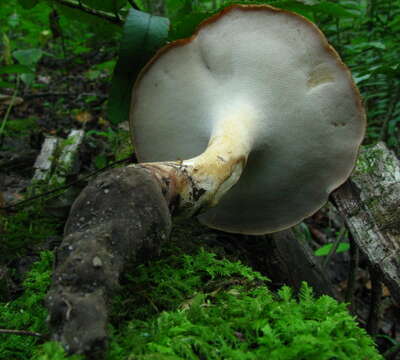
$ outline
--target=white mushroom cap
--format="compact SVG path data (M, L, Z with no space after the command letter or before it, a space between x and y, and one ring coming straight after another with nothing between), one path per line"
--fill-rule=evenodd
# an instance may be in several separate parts
M237 183L221 200L217 206L200 215L200 220L208 226L230 232L249 234L264 234L288 228L314 213L327 201L329 194L346 180L353 168L366 126L365 115L358 91L353 82L349 71L319 29L306 19L296 14L268 6L247 5L234 5L205 21L191 38L176 41L161 49L141 73L134 87L130 117L138 159L143 162L181 160L202 154L220 119L248 108L252 149L242 176Z

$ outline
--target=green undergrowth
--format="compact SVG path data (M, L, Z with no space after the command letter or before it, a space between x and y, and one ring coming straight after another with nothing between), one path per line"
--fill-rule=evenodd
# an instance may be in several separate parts
M315 298L310 288L305 283L298 296L294 296L288 287L283 287L276 295L267 289L268 279L241 263L221 258L207 249L183 251L173 243L163 250L160 259L127 270L124 275L122 291L115 297L112 307L109 330L111 337L107 360L134 359L265 359L293 360L310 359L382 359L374 347L373 341L348 313L344 305L327 296ZM45 322L46 312L43 306L43 299L50 280L52 254L45 251L29 273L24 283L25 292L13 302L0 304L0 327L20 329L48 333ZM50 342L42 343L35 337L0 335L0 359L62 360L65 355L58 345Z
M46 210L44 200L40 199L33 202L28 206L21 209L17 212L13 214L0 214L0 227L2 239L0 243L0 247L1 257L0 264L4 264L14 260L19 257L24 255L42 243L46 239L59 233L62 226L57 218L49 214Z
M22 119L14 119L7 121L4 130L4 136L13 137L17 137L30 136L33 132L37 131L38 133L39 129L36 118L26 118Z
M23 283L24 291L22 295L13 301L0 303L0 328L23 330L42 333L47 331L45 320L47 313L43 305L43 299L50 281L51 271L51 266L53 257L51 252L42 252L40 260L34 264L32 268L27 275ZM0 359L30 359L33 351L37 345L37 338L30 336L21 336L4 334L0 334Z

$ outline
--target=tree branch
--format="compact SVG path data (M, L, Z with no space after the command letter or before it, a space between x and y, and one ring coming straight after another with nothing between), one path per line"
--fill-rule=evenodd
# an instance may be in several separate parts
M55 0L57 4L58 3L64 6L79 10L91 15L98 17L113 24L120 26L122 26L124 22L119 17L115 16L103 11L93 9L79 2L77 2L69 0Z
M24 330L4 329L0 329L0 334L4 334L19 335L24 335L38 337L43 337L43 335L39 333L35 332L28 331Z

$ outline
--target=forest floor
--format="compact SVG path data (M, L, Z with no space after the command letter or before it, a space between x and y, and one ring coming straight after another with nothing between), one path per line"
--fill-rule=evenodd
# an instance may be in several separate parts
M107 101L110 88L110 81L117 54L117 47L114 34L107 33L108 42L93 35L87 26L61 18L60 23L55 22L64 33L65 41L55 28L48 30L53 11L42 4L32 9L15 11L15 0L1 6L0 21L4 27L4 44L10 42L10 57L13 62L11 53L29 47L41 48L40 61L30 64L34 67L35 77L29 84L20 82L16 93L13 88L0 87L0 218L0 306L6 308L13 303L18 305L25 291L23 280L43 251L53 250L61 243L64 225L71 205L79 192L90 180L90 176L124 159L134 160L134 150L130 143L128 124L124 122L116 126L107 122ZM272 280L268 286L275 291L283 285L281 281L274 281L274 274L269 273L263 260L268 250L268 237L234 235L207 229L193 220L187 225L178 224L174 227L170 242L178 244L184 254L191 254L194 248L206 247L216 253L218 257L241 261ZM345 229L343 220L330 203L294 229L297 236L307 241L322 264L334 242L340 240L338 253L334 254L324 269L341 302L345 296L350 258L349 251L349 234ZM59 185L33 184L34 166L46 138L54 136L65 140L72 129L84 130L85 135L78 154L79 161L72 172ZM387 288L383 287L379 330L375 340L381 353L400 344L400 306L393 301ZM361 255L354 296L353 312L362 328L368 323L372 285L370 280L367 262ZM375 62L365 64L363 70L369 74L371 65L383 63L381 57L368 54L381 52L386 56L392 54L397 65L399 59L395 51L390 52L390 42L385 46L375 41L371 49L369 37L362 48L360 44L353 48L354 54L362 53L363 57ZM382 114L386 114L386 99L392 91L389 85L389 93L379 92L385 101L380 98L370 101L370 108L377 102L376 120L369 123L369 143L379 139ZM388 128L388 144L399 151L397 123L393 121ZM115 325L128 311L125 306L129 299L121 301L126 312L115 319ZM350 31L346 33L349 38L355 38L352 17ZM72 184L66 189L49 193L66 184ZM34 197L34 199L19 206L13 205ZM393 49L398 49L398 44L393 39ZM377 32L380 42L383 33ZM386 31L390 36L397 31ZM374 84L377 93L380 85ZM384 85L393 83L384 80Z
M67 178L67 183L73 183L73 197L46 196L17 208L10 208L1 214L0 232L4 240L0 245L0 301L9 302L21 295L21 282L34 261L38 260L40 251L54 249L61 241L63 228L69 208L75 196L87 181L86 176L132 154L127 125L111 126L106 120L106 103L109 87L110 72L115 54L100 50L60 60L44 56L37 66L37 87L26 87L18 94L16 105L12 107L1 138L0 161L2 171L0 175L0 201L2 206L10 206L26 198L32 186L31 181L34 171L34 164L45 138L49 136L66 137L71 129L83 129L86 135L79 151L79 170ZM257 244L261 247L265 237L236 236L203 228L194 222L184 236L200 239L226 256L243 261L268 277L259 261L253 258L250 248ZM338 236L344 223L330 205L324 208L298 227L299 232L307 239L314 250L329 246ZM388 289L384 286L379 334L375 339L383 353L400 339L400 309L392 301ZM361 258L355 295L355 313L363 327L368 321L371 284L365 262ZM333 256L326 269L342 301L346 287L349 258L346 234L341 252ZM0 117L4 118L10 104L11 91L2 91L1 95L9 95L0 100ZM49 189L41 187L35 194L39 194ZM276 289L283 284L271 283L272 288ZM174 231L179 234L180 226Z

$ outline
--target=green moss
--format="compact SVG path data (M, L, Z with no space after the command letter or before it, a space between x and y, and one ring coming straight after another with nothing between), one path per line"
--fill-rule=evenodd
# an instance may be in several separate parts
M51 252L42 252L40 260L35 263L23 282L24 292L20 297L11 302L0 303L0 328L10 329L25 330L42 333L48 332L45 320L47 315L47 312L43 305L43 299L50 283L51 271L53 256ZM31 359L33 353L37 345L38 340L37 337L2 334L0 334L0 359L11 359L20 360Z
M83 357L81 356L76 355L67 357L65 352L61 345L59 343L53 342L47 342L39 346L34 355L33 360L83 360Z
M113 334L108 359L261 359L265 358L272 359L381 359L374 347L372 340L347 312L346 306L326 296L315 299L310 288L304 284L298 299L294 297L289 288L283 287L276 296L267 289L264 277L238 262L217 259L214 254L201 250L195 255L174 254L145 266L141 266L125 287L126 293L117 299L113 317Z
M283 287L276 295L267 289L268 279L240 263L219 258L214 254L202 249L189 255L173 245L163 250L162 259L131 269L125 275L123 290L114 300L110 329L110 347L107 360L133 359L137 360L152 359L278 359L283 360L322 359L381 359L374 347L373 341L348 313L345 304L341 304L326 295L316 299L307 285L303 285L299 297L294 297L289 287ZM12 303L0 304L0 327L27 329L46 333L45 316L42 300L49 284L52 255L44 252L41 259L34 267L24 283L25 293ZM36 338L1 335L5 340L0 342L0 359L63 360L64 354L58 345L53 343L40 344Z
M384 150L376 145L370 146L365 146L360 153L356 163L355 174L370 174L375 172L377 176L379 176L380 166L383 162L386 167L388 172L394 171L396 165L395 165L393 161L395 158L392 156L387 156Z

